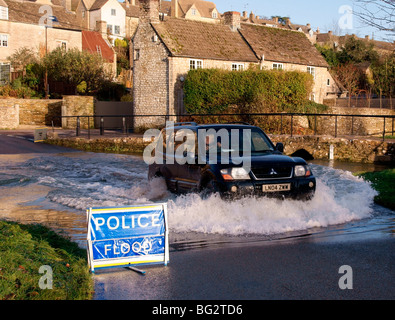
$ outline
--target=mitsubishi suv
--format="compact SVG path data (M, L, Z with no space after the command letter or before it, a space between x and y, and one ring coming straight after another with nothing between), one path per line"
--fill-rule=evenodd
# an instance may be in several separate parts
M263 130L258 127L243 123L223 124L211 124L199 125L195 123L171 123L164 128L145 152L146 161L149 165L149 180L160 176L165 180L169 190L176 193L195 192L201 192L205 194L217 193L226 198L237 198L241 196L262 196L308 200L313 197L316 187L316 180L311 169L304 159L297 157L290 157L283 154L284 148L282 143L273 144Z

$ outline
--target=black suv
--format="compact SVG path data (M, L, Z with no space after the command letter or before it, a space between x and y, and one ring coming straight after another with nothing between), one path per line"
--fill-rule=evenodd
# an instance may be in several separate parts
M313 197L316 186L316 181L310 168L304 159L283 155L283 144L279 143L275 146L264 132L258 127L246 124L225 124L199 125L195 123L177 123L162 130L157 140L155 151L150 154L155 154L155 162L149 165L149 179L156 177L163 177L170 192L182 193L191 191L208 193L217 192L224 197L235 198L248 195L259 196L274 196L282 198L288 197L296 199L308 200Z

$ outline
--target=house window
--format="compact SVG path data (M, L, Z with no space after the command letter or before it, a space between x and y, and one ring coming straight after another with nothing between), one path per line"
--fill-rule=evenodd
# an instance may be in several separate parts
M8 20L8 8L6 7L0 6L0 19L4 20Z
M100 45L96 45L96 50L99 55L102 56L101 47Z
M212 18L215 19L219 18L218 17L217 12L213 12L212 14Z
M8 47L8 35L2 34L0 36L0 47Z
M281 63L273 63L272 68L272 69L279 70L283 70L283 64Z
M327 86L330 86L330 79L327 79Z
M316 98L315 93L312 93L310 96L310 100L314 102L316 101Z
M307 70L307 72L311 74L315 80L315 67L309 67L308 65Z
M197 15L197 10L194 8L192 8L191 13L193 16Z
M203 68L203 62L204 61L200 60L191 59L190 62L190 70L201 69Z
M58 40L56 42L57 47L60 47L62 50L66 51L67 47L67 43L66 41Z
M112 16L116 16L116 9L111 9L111 14Z
M115 35L119 35L120 33L120 26L115 25L114 28L114 33Z
M85 18L85 10L83 10L81 11L82 15L82 18Z
M236 63L232 64L232 71L243 71L244 69L244 64L234 64Z
M107 28L108 33L112 34L113 32L113 27L110 23L109 25L108 23Z
M140 56L140 49L135 49L134 52L134 58L135 62L137 60L139 60Z

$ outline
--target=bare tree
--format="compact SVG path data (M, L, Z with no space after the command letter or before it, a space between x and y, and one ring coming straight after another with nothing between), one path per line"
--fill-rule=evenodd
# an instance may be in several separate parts
M361 21L363 23L373 27L381 31L387 32L387 34L390 40L393 40L395 36L395 0L354 0L355 2L354 15L358 17Z

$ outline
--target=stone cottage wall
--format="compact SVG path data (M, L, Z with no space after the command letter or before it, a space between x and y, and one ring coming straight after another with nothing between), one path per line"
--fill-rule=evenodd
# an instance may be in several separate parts
M169 109L169 96L168 92L169 80L168 53L166 48L160 40L150 24L141 23L134 38L133 43L134 66L133 71L133 83L134 111L134 115L166 115L171 113ZM151 126L159 126L165 124L165 119L161 119L157 117L147 118L142 118L136 117L134 125L137 128L142 126L146 127Z

